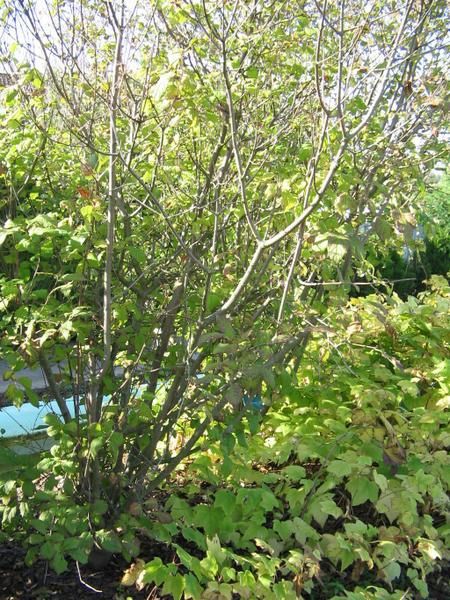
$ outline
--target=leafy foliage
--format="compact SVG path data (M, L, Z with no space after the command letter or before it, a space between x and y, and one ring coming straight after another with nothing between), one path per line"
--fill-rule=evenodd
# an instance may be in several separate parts
M430 280L436 289L419 300L372 296L347 303L350 289L388 287L375 273L389 249L403 247L416 225L416 195L431 167L446 158L445 58L437 41L446 33L447 7L443 1L390 3L327 2L323 8L312 2L175 2L162 0L130 6L128 2L56 2L54 6L4 0L4 36L14 42L4 62L16 73L1 94L0 199L0 358L8 364L6 401L18 405L55 399L60 411L46 420L53 448L32 462L16 460L0 474L4 531L21 531L27 537L29 561L41 556L61 573L70 558L84 563L97 551L137 558L126 579L142 585L152 582L174 597L252 597L287 597L313 589L322 570L339 569L356 584L366 573L388 586L406 578L422 593L435 556L444 555L440 520L446 516L446 401L444 330L448 300L443 280ZM139 540L143 532L173 549L181 563L141 562ZM180 477L186 479L186 497L175 493L161 507L156 491ZM42 369L47 389L40 396L21 372L25 366Z
M449 271L450 257L448 216L450 212L449 200L450 196L449 179L448 174L442 173L439 179L422 192L417 223L411 235L405 239L405 245L403 249L391 250L387 256L380 257L379 269L383 277L389 280L401 280L392 287L405 299L408 295L415 295L426 288L424 282L432 274L447 276Z
M4 527L16 526L18 509L34 532L28 535L28 560L38 556L48 559L56 570L64 570L66 556L86 563L94 540L86 523L95 522L95 540L104 550L139 557L124 575L122 585L143 587L152 583L173 598L243 597L294 598L325 585L327 597L343 597L339 591L356 598L401 597L399 590L412 589L427 598L427 576L438 569L440 559L448 559L449 461L449 352L448 343L450 290L444 279L434 276L430 282L433 289L417 300L372 296L353 300L333 317L333 331L313 336L303 368L296 374L291 363L276 372L271 406L263 421L259 413L252 413L232 430L225 421L203 438L201 451L191 462L181 466L164 494L132 503L105 528L108 504L100 501L88 507L77 507L72 500L76 461L69 460L71 443L70 428L52 420L52 435L62 436L59 444L23 479L2 479ZM167 564L159 557L147 562L139 553L139 539L144 536L169 546L178 558ZM39 472L52 473L38 489L30 484Z
M160 585L168 576L171 583L178 572L176 598L223 597L295 598L326 584L328 597L343 597L332 592L347 590L345 597L362 598L378 597L401 598L405 589L415 589L423 598L428 597L427 575L439 568L439 559L448 559L449 424L448 349L444 341L448 332L450 291L445 281L433 277L432 283L438 291L425 293L420 301L392 299L388 303L378 296L350 302L325 354L323 350L324 340L318 340L307 367L298 378L287 377L287 371L278 374L278 395L259 431L242 444L237 441L231 452L221 444L206 443L207 450L186 469L187 485L183 495L172 494L164 506L172 520L150 525L149 534L172 545L178 556L178 570L156 558L135 572L138 587L150 582ZM361 330L349 332L345 325L356 313L361 321Z

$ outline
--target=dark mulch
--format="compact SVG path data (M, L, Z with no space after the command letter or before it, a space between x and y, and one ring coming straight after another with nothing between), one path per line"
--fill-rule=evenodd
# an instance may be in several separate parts
M155 598L150 589L139 592L132 588L125 588L120 585L120 580L127 566L126 562L114 556L103 570L98 570L86 565L79 565L82 578L85 583L81 583L76 564L71 564L68 571L59 576L48 568L46 561L38 561L30 567L26 566L24 562L25 552L21 547L11 543L5 543L0 546L0 600L82 600L95 598L113 600L145 600ZM99 590L98 592L88 589L87 585Z
M450 599L450 561L442 560L437 571L428 576L427 580L429 591L429 596L430 600L439 600Z

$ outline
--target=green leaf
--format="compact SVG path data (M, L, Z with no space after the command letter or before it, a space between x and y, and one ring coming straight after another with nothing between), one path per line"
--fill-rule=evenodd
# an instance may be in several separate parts
M196 577L191 573L184 576L184 594L186 599L200 600L201 596L202 596L203 590Z
M204 534L197 530L192 527L182 527L181 532L184 538L189 542L195 543L197 547L205 551L206 551L206 543Z
M109 447L112 457L112 465L115 466L117 462L119 451L124 441L124 437L122 433L115 431L111 435L108 441L109 443Z
M309 160L312 156L313 152L313 148L309 145L306 145L301 147L298 151L298 160L301 162L305 162Z
M224 454L230 455L236 443L236 439L234 435L230 433L228 433L223 436L220 443L221 449Z
M226 560L227 556L227 552L223 550L221 546L220 541L217 535L212 538L206 538L207 550L208 554L214 558L219 566Z
M96 458L99 452L102 448L104 445L104 441L103 437L98 437L91 440L91 441L89 449L90 455L94 458Z
M102 530L97 532L97 537L99 544L101 548L109 552L114 553L120 553L122 549L122 545L119 536L113 531Z
M299 481L306 477L306 471L303 467L296 465L290 465L283 468L281 472L288 479L292 481Z
M57 546L53 543L49 541L47 541L41 546L40 551L41 557L47 560L51 560L55 555L57 551Z
M28 543L32 544L32 545L36 544L40 544L45 539L43 535L34 533L35 534L31 534L28 538Z
M294 517L293 521L295 538L303 547L307 540L319 540L320 536L316 529L305 522L305 521L298 517Z
M350 565L351 565L355 558L350 542L347 540L339 533L333 535L325 533L322 537L321 544L325 555L336 565L340 562L342 571L346 569Z
M346 489L352 494L352 503L355 507L368 501L374 503L378 500L379 488L377 484L365 477L351 479L346 485Z
M177 552L179 558L182 564L188 569L194 573L197 577L201 578L201 567L199 559L191 555L180 546L174 543L173 545Z
M259 71L257 67L253 66L247 68L245 72L247 77L252 79L256 79L258 77Z
M238 350L238 346L236 344L224 343L218 343L215 347L213 351L214 354L223 354L221 353L233 354Z
M428 587L426 582L420 578L416 569L409 568L407 571L407 578L408 576L415 587L419 592L422 598L429 598L429 592Z
M239 573L238 577L239 581L240 584L245 588L249 590L254 590L256 582L255 578L253 574L250 570L246 570L243 572Z
M211 313L218 308L221 303L221 297L218 295L214 293L210 293L207 297L206 305L207 307L208 313Z
M94 207L91 205L88 205L81 207L80 212L83 217L84 218L88 221L91 221L94 211Z
M390 583L394 580L401 576L401 568L398 562L391 561L387 565L383 566L382 570L381 570L384 575L383 579L388 583Z
M230 340L231 340L237 335L232 326L231 320L219 314L216 319L217 326L224 336Z
M327 467L327 470L331 473L339 477L345 477L350 475L352 471L352 465L344 461L340 460L332 460Z
M68 564L62 553L58 552L57 552L51 562L51 565L57 574L60 574L67 570Z
M225 514L230 514L233 510L236 504L236 497L230 490L222 489L216 492L214 503L214 507L215 506L222 508Z
M23 390L18 387L14 384L10 383L8 386L5 393L6 396L15 406L20 407L24 400L24 394Z
M130 254L138 263L143 264L146 262L146 255L145 251L141 248L137 247L129 247L128 250Z
M375 482L378 486L381 492L383 492L387 489L388 485L387 478L383 475L374 470L373 473L374 480Z
M101 499L97 499L91 506L91 511L96 514L101 515L105 514L106 513L108 509L108 505L106 501Z
M220 572L222 579L226 582L235 581L236 579L236 571L234 568L225 566L221 570L221 574Z
M144 570L144 574L142 577L142 583L153 583L157 586L160 586L166 578L169 572L168 568L164 565L161 559L157 557L145 565Z
M198 505L194 510L196 526L203 527L203 528L207 536L212 536L220 531L226 516L221 508L203 505Z
M337 518L342 515L342 511L335 503L330 496L326 495L325 497L316 497L313 501L308 511L308 512L321 527L323 527L330 516Z
M170 594L174 600L179 600L182 596L184 588L185 582L183 576L179 574L173 575L168 574L165 579L162 591L162 594Z
M326 499L320 500L319 504L321 509L324 514L333 516L335 518L339 518L342 514L342 509L330 498L324 498Z
M279 506L279 501L275 495L268 489L263 489L262 491L260 503L263 508L267 511L270 511Z
M219 568L216 559L212 555L208 553L206 557L200 561L200 565L203 573L210 579L214 579L218 572Z

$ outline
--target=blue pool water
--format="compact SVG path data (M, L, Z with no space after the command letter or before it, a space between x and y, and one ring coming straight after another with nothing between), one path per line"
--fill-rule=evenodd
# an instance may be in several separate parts
M58 406L55 400L36 407L29 403L25 403L19 408L12 406L3 407L0 411L0 438L9 438L31 434L48 426L44 423L44 417L50 413L61 416ZM67 398L66 403L72 418L75 414L73 398ZM80 413L84 413L84 407L80 406Z

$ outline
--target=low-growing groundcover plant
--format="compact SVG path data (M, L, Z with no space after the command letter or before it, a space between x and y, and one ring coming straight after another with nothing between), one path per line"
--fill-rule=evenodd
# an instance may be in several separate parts
M181 492L174 481L162 515L149 510L149 534L173 547L174 560L166 565L159 557L147 562L142 557L125 573L122 584L142 586L153 583L175 598L283 598L315 597L367 599L429 597L427 576L438 577L440 570L450 558L450 516L449 341L450 290L444 278L432 277L431 290L406 302L374 295L351 301L344 310L340 307L327 337L317 336L308 355L307 367L292 378L289 365L277 374L268 415L259 428L253 415L248 415L249 438L234 430L214 443L214 432L200 455L180 473L185 485Z
M123 553L132 563L120 582L125 589L158 587L161 595L177 599L286 598L429 598L427 578L436 577L449 559L450 521L449 335L450 289L444 277L431 277L427 292L406 301L377 294L353 300L329 313L322 333L316 333L304 356L304 367L298 372L288 363L274 375L274 383L263 391L266 415L249 407L243 419L220 422L199 441L200 449L191 461L181 465L159 492L129 506L106 531L100 528L108 507L103 503L82 507L73 504L72 474L77 465L68 452L71 442L70 428L53 422L52 433L61 439L59 445L35 466L17 467L16 475L2 473L3 527L20 527L26 536L29 562L40 556L48 559L55 570L63 571L67 557L86 563L94 536L105 550ZM145 538L166 544L170 562L140 553L139 542Z

